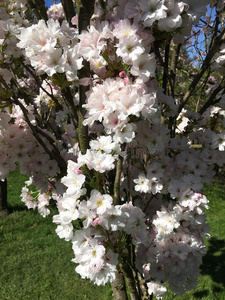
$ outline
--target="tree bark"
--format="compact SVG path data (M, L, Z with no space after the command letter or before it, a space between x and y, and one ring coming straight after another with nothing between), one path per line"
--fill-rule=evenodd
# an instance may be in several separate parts
M115 300L128 300L128 298L127 294L125 281L124 276L120 269L117 271L116 278L111 284L111 285L113 291L113 295Z
M122 169L122 157L119 157L117 161L116 170L116 172L114 184L114 198L113 203L114 205L118 205L121 204L120 201L120 184Z

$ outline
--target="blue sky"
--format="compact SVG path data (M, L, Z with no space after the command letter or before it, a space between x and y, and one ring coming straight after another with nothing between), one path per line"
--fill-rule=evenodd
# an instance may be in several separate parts
M48 6L48 7L52 5L52 0L45 0L46 6Z
M46 6L48 6L48 7L52 5L53 4L53 0L45 0ZM58 3L62 1L57 0L59 1L56 0L55 3Z

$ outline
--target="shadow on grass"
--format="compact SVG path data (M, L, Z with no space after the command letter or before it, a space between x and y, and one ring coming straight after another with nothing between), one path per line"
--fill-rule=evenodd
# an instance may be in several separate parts
M28 210L28 209L25 205L21 204L16 204L18 205L8 205L8 209L7 209L10 214L16 211L21 211Z
M10 214L16 211L33 211L33 209L29 209L24 205L25 204L21 202L21 205L20 203L18 204L12 204L14 205L8 204L7 206L7 210L8 214ZM57 204L53 201L51 202L50 200L50 203L49 208L52 214L57 214L58 212L56 205ZM34 210L37 212L37 209Z
M7 205L7 209L1 210L0 213L0 217L2 218L6 217L11 214L15 212L16 211L24 211L28 210L26 206L22 204L23 205L17 204L19 205Z
M220 240L215 238L211 238L209 241L208 251L206 255L203 258L203 262L201 268L201 272L203 275L207 275L211 276L212 280L217 283L223 284L225 287L225 240Z
M203 258L203 262L201 268L201 274L204 275L209 275L212 279L214 281L215 285L211 286L212 291L214 295L218 293L222 292L222 288L216 285L217 284L222 284L225 288L225 240L220 240L215 238L211 238L209 241L208 251L207 253ZM205 297L209 295L209 290L205 289L206 290L198 291L193 294L195 298L203 299L203 297Z
M207 297L209 294L209 290L206 290L205 288L205 290L194 292L193 295L195 298L204 299L203 297ZM210 288L212 291L213 295L215 295L220 293L224 290L223 289L217 286L211 286Z

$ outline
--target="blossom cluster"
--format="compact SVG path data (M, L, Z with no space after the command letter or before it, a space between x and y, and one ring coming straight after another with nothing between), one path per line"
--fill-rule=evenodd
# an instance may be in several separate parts
M62 183L68 188L62 197L57 198L57 203L59 214L53 217L53 222L58 224L56 231L60 238L67 240L72 240L73 249L75 257L74 262L78 264L76 271L84 278L88 278L98 285L103 285L108 281L112 282L115 278L116 271L116 267L118 263L118 250L126 234L130 234L135 245L141 242L139 241L147 240L147 227L144 220L144 215L140 208L133 206L131 202L121 205L113 205L113 198L108 194L102 194L96 189L91 190L90 196L87 200L85 196L87 192L83 186L86 180L85 176L79 167L80 163L79 158L77 163L68 160L68 175L62 178ZM73 234L73 223L78 219L82 220L83 226L83 230L77 230ZM113 252L112 249L117 252Z
M124 63L131 67L130 72L135 76L139 76L145 83L149 77L154 76L155 70L155 58L154 53L148 54L145 51L150 49L150 44L154 39L149 31L142 32L143 28L139 25L132 23L127 19L114 22L113 26L106 21L104 21L98 24L96 29L92 24L87 32L83 32L80 37L79 52L87 61L90 61L91 69L98 75L104 78L108 73L116 72L120 69L120 65Z
M28 209L35 209L37 208L39 213L44 217L45 217L50 214L50 211L48 207L51 196L50 198L50 193L41 193L38 191L34 192L28 189L32 182L31 180L25 182L26 185L22 188L21 197L21 201L24 202Z
M48 154L43 149L33 136L31 131L24 119L23 111L19 107L15 105L11 115L6 113L0 113L1 120L0 125L0 151L1 155L0 170L0 180L4 180L8 175L9 171L16 169L16 163L19 162L20 166L20 172L28 176L32 176L32 183L36 185L37 188L43 190L47 189L48 183L47 178L53 178L60 171L55 160L51 160ZM46 145L51 149L48 140L45 140ZM9 123L12 117L14 120L14 124Z
M198 22L201 16L205 14L207 9L207 5L211 4L211 0L202 0L197 2L192 0L179 1L175 0L170 1L162 0L137 0L127 1L119 0L116 6L114 1L107 1L107 18L113 20L127 19L134 20L135 24L139 23L147 29L151 29L155 38L158 39L161 33L168 33L172 34L175 43L179 43L184 41L184 36L190 35L192 26ZM100 4L98 3L101 1L96 1L96 15L100 18L104 13ZM215 3L220 10L223 4Z
M146 89L142 86L138 84L133 84L129 82L124 83L123 79L118 77L113 80L108 78L101 84L95 85L90 92L87 102L84 106L87 112L85 122L84 120L84 125L92 126L95 121L102 122L105 130L108 134L114 133L113 137L114 141L120 144L131 142L135 135L135 124L129 122L131 116L141 117L141 115L149 119L157 110L156 92L152 89Z
M202 262L202 255L206 253L205 246L202 239L204 237L209 237L208 233L209 229L205 222L205 217L203 209L208 208L206 197L198 193L190 192L188 196L182 196L177 204L171 202L161 207L153 218L151 230L149 234L149 245L146 247L140 247L137 254L138 260L136 261L140 264L138 267L142 267L146 278L152 281L148 285L150 294L154 291L157 296L162 296L163 292L166 292L166 288L162 283L168 280L170 288L177 293L182 294L187 290L196 288L196 284L199 273L198 269ZM143 259L147 256L147 260Z
M213 64L213 69L223 72L224 71L225 61L225 43L223 43L220 48L220 54Z
M54 4L48 8L48 9L47 13L49 18L55 20L64 19L65 17L65 16L62 4L60 3L56 4Z
M31 64L35 69L38 75L46 73L47 75L52 76L57 73L66 73L67 79L72 81L77 79L77 70L81 69L83 59L79 56L76 45L78 33L76 29L69 27L68 23L64 20L60 26L59 20L49 19L46 24L44 20L40 20L38 23L26 28L19 28L19 34L16 35L20 41L17 45L17 47L24 49L26 57L29 58Z

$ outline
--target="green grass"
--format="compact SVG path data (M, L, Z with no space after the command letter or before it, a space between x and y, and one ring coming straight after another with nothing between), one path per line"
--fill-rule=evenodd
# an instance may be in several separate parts
M85 280L81 280L74 270L75 266L71 261L73 255L70 242L66 242L59 239L55 232L56 225L51 222L52 215L46 218L42 218L36 211L26 209L24 205L18 198L23 184L26 177L18 175L18 171L14 171L11 175L8 181L8 196L11 213L7 216L0 219L0 300L112 300L112 294L109 284L105 287L98 287ZM188 292L182 296L178 296L170 291L162 300L225 300L225 185L218 181L214 184L209 185L205 188L205 192L210 201L210 210L207 211L207 218L211 228L211 238L206 241L208 249L208 253L204 258L198 285L196 290Z
M28 180L27 176L23 175L20 174L18 169L14 170L16 171L11 172L7 180L8 194L8 200L7 198L9 209L12 210L20 210L25 208L25 204L21 201L19 195L21 194L21 190L24 185L24 183L27 179Z
M41 217L36 211L26 209L24 204L20 201L18 196L27 178L20 176L16 170L11 175L8 181L8 195L10 210L13 212L6 217L0 219L0 300L93 300L97 299L106 300L112 300L112 293L109 285L106 287L98 287L92 284L87 280L81 280L79 275L75 273L75 264L70 261L74 258L70 243L59 239L55 232L56 225L52 223L52 215L46 218Z

